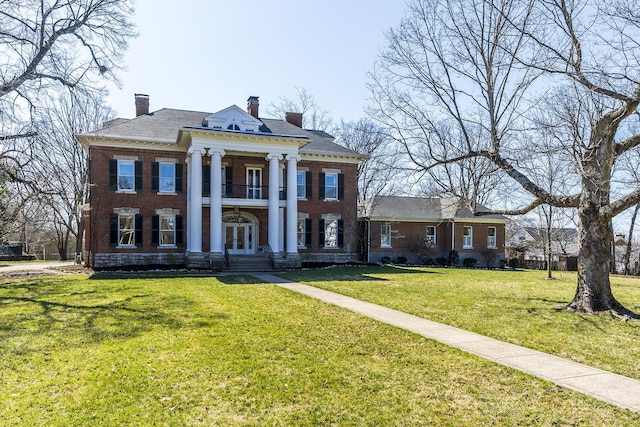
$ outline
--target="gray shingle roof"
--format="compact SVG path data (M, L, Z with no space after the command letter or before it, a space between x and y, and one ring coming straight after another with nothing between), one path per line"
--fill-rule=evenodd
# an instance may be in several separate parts
M470 219L479 220L483 219L495 221L508 221L508 218L501 215L491 215L475 216L466 205L456 198L413 197L397 196L379 196L371 200L366 201L363 215L371 219L389 219L393 218L397 219L423 221L435 221L453 219ZM489 210L482 206L478 206L478 211L486 211Z
M204 118L212 114L212 113L164 108L155 112L130 119L116 119L105 123L105 127L78 136L82 138L102 138L153 142L157 143L176 144L179 130L185 127L201 127ZM310 141L299 150L300 154L324 155L357 158L364 157L333 142L334 138L330 135L321 131L314 131L302 129L283 120L260 118L263 123L260 132L278 135L306 138Z

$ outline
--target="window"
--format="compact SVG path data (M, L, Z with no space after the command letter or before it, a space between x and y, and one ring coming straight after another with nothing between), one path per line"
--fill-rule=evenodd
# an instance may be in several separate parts
M304 218L298 218L297 231L297 245L298 247L302 247L306 246L305 238L306 236L306 231L305 222L306 222Z
M119 223L118 230L118 246L135 246L135 228L134 215L128 215L120 214L118 219Z
M325 200L338 200L338 173L325 173L325 194L324 196Z
M487 248L491 248L493 249L497 248L497 238L496 227L488 227L487 242Z
M297 174L297 198L303 199L307 197L306 194L306 172L304 171L298 171Z
M323 216L323 218L319 220L319 246L326 248L337 248L343 246L343 239L344 235L343 230L344 229L343 222L338 215L328 214Z
M325 223L325 233L324 246L332 248L338 247L338 219L334 219L326 220Z
M436 227L434 226L427 226L426 229L426 236L425 241L430 244L435 246L436 244Z
M152 183L151 187L153 192L162 193L168 193L173 194L178 193L182 193L183 181L183 164L172 162L152 162L151 167ZM203 173L206 166L203 165Z
M128 192L138 192L142 191L142 162L133 160L113 159L109 159L109 188L111 191Z
M463 248L473 248L473 244L472 227L470 226L464 226L463 229Z
M241 130L239 126L236 124L231 124L226 128L229 130L234 130L238 131Z
M389 223L383 223L385 224L381 224L381 229L380 233L381 241L381 247L391 247L391 224Z
M118 191L135 191L135 180L134 161L118 161Z
M159 192L175 192L175 164L163 163L159 163Z
M247 199L261 199L261 188L262 182L261 178L262 174L262 170L259 168L247 168Z
M160 246L175 246L175 215L160 215L160 228L159 230L160 234L160 238L159 242Z

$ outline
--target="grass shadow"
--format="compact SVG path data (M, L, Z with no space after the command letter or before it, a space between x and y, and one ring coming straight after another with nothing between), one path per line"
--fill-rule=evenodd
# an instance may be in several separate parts
M389 279L382 277L375 277L376 274L384 275L389 274L397 275L418 274L443 274L424 267L415 267L390 265L376 267L366 266L339 266L310 270L297 270L284 273L279 273L278 275L289 280L309 282L344 281L385 281Z

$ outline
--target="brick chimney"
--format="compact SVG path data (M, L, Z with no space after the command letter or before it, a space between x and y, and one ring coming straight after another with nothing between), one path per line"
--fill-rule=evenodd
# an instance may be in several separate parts
M289 123L294 125L300 128L302 128L303 117L303 113L287 112L285 114L285 120Z
M250 96L247 101L247 112L255 118L258 119L259 117L259 97L255 96Z
M143 94L135 94L136 117L149 114L149 95Z

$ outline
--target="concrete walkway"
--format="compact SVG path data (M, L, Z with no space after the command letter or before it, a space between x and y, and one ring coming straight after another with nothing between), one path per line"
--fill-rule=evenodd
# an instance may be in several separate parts
M53 261L49 262L39 262L17 263L12 265L4 266L0 266L0 273L13 272L26 272L41 271L45 271L51 268L56 267L67 266L74 265L74 261Z
M352 311L377 320L412 332L495 362L552 382L560 386L574 390L629 410L640 412L640 381L570 361L551 355L504 342L481 335L431 321L395 310L310 286L294 282L266 273L257 273L253 276L264 281Z

